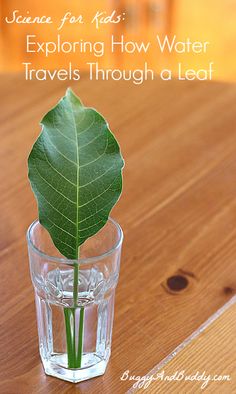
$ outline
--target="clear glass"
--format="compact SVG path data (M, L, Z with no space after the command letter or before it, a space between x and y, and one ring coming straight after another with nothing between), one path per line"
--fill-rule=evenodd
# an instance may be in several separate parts
M123 234L119 225L110 218L105 226L95 235L87 240L80 248L80 258L76 260L69 260L60 254L54 245L47 231L36 220L28 229L27 236L31 277L35 292L35 296L39 342L39 350L45 373L74 383L104 374L111 352L112 331L114 310L115 289L118 281ZM78 302L75 308L73 295L75 272L78 268Z

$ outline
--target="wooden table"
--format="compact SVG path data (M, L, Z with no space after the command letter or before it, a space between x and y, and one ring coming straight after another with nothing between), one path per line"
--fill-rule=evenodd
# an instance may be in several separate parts
M236 328L236 296L235 296L221 308L202 325L181 344L177 347L175 351L150 371L142 380L135 381L128 394L137 394L144 393L148 394L163 393L179 394L180 393L198 393L203 391L211 394L218 393L230 394L236 392L236 377L235 360L236 338L235 334Z
M45 376L39 359L33 290L30 282L25 234L27 227L37 215L36 204L27 179L27 157L33 142L40 131L38 124L43 115L63 94L68 84L60 82L26 82L21 75L1 76L1 117L1 267L0 392L5 394L58 393L82 393L97 394L124 393L132 387L133 382L120 379L124 371L129 370L132 375L145 375L187 337L232 297L236 289L236 118L235 110L236 86L230 84L183 82L176 81L166 82L156 81L137 86L124 82L104 82L90 83L85 76L79 83L71 84L86 105L94 106L106 117L121 144L126 163L123 196L112 214L123 227L125 236L120 279L117 290L112 355L105 376L75 385ZM224 373L224 363L215 372ZM236 355L233 361L236 367Z

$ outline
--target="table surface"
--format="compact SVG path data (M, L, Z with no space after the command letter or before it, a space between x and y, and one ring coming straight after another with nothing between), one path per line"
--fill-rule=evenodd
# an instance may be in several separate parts
M67 84L62 82L26 82L20 75L0 76L1 86L1 110L0 114L1 140L0 148L1 172L1 305L0 352L1 356L0 377L0 392L12 394L30 393L124 393L132 387L133 381L120 379L124 371L129 370L132 375L145 375L232 297L236 289L236 116L235 111L236 85L218 83L173 81L169 82L147 82L140 87L126 82L89 82L86 77L71 85L86 105L95 107L107 118L121 145L126 162L123 195L112 214L121 224L125 235L119 284L117 289L112 350L112 355L104 376L74 385L45 375L39 359L33 290L30 282L25 234L28 226L37 215L36 204L27 179L27 156L39 132L39 122L43 115L64 93ZM225 365L219 365L215 373L222 373ZM169 391L156 391L164 394Z
M213 394L218 393L231 394L236 392L236 358L235 354L236 344L236 296L235 296L212 316L196 331L177 348L174 356L170 356L155 367L145 376L145 380L135 382L133 386L128 392L130 394L137 394L144 393L148 394L165 393L177 394L184 393L196 393L205 392Z

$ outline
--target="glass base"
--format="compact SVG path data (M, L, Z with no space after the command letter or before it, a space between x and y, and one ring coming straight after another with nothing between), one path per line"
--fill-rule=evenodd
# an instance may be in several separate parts
M55 354L51 356L50 360L46 360L42 358L43 367L46 374L69 382L76 383L96 377L104 374L109 360L110 354L107 355L106 359L103 359L94 353L90 353L86 354L83 354L83 367L79 369L70 369L66 367L67 363L67 354Z

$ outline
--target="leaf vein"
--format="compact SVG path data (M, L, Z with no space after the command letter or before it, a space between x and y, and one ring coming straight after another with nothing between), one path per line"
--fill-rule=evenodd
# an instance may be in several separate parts
M66 216L60 211L52 205L44 195L39 191L38 191L39 193L50 206L57 212L62 216L65 218L70 222L75 225L75 222L74 222Z
M101 134L98 135L91 140L87 143L84 144L80 146L79 147L80 150L89 145L99 138L100 136L101 138Z
M44 153L46 160L51 168L62 177L68 182L75 187L77 187L75 186L77 185L72 182L67 178L59 171L52 165L47 156L46 151L45 149L44 152Z
M53 111L53 119L52 117L53 121L53 125L54 127L62 136L70 141L75 142L74 140L70 138L66 135L62 133L60 129L56 126L55 119L55 115Z
M108 188L107 188L101 193L92 199L83 204L78 206L79 208L83 207L87 205L93 201L94 201L98 198L100 197L108 191L115 182L117 179L116 177L115 180L110 184Z
M81 131L80 133L79 131L79 135L80 137L83 133L84 135L84 132L88 131L93 125L95 121L95 116L93 113L93 120L89 126ZM72 109L73 115L75 113Z
M109 172L113 167L114 169L114 163L113 165L106 170L106 171L101 174L96 178L89 182L80 186L80 189L89 185L93 183L104 176L107 172Z
M91 161L79 167L82 168L83 168L97 161L102 157L105 155L108 145L108 138L107 136L106 146L102 154L94 160Z
M100 223L104 221L104 219L103 219L99 221L90 226L88 226L88 227L81 230L79 230L79 233L83 232L91 228L96 226Z
M35 166L35 167L37 171L38 174L42 180L46 183L54 190L59 194L65 198L67 200L74 204L76 204L75 202L70 199L62 193L59 191L46 180L40 173L36 165Z
M100 212L104 210L104 208L110 204L112 203L110 201L106 204L100 209L95 212L91 215L81 221L80 220L80 224L85 221L86 221Z
M48 138L48 139L51 144L59 154L63 157L68 161L75 165L76 167L77 165L77 163L70 159L66 156L60 151L58 149L54 144L50 138Z
M72 234L69 232L68 232L59 226L48 217L47 216L47 220L52 223L52 225L60 229L61 231L66 233L75 239L77 238Z

